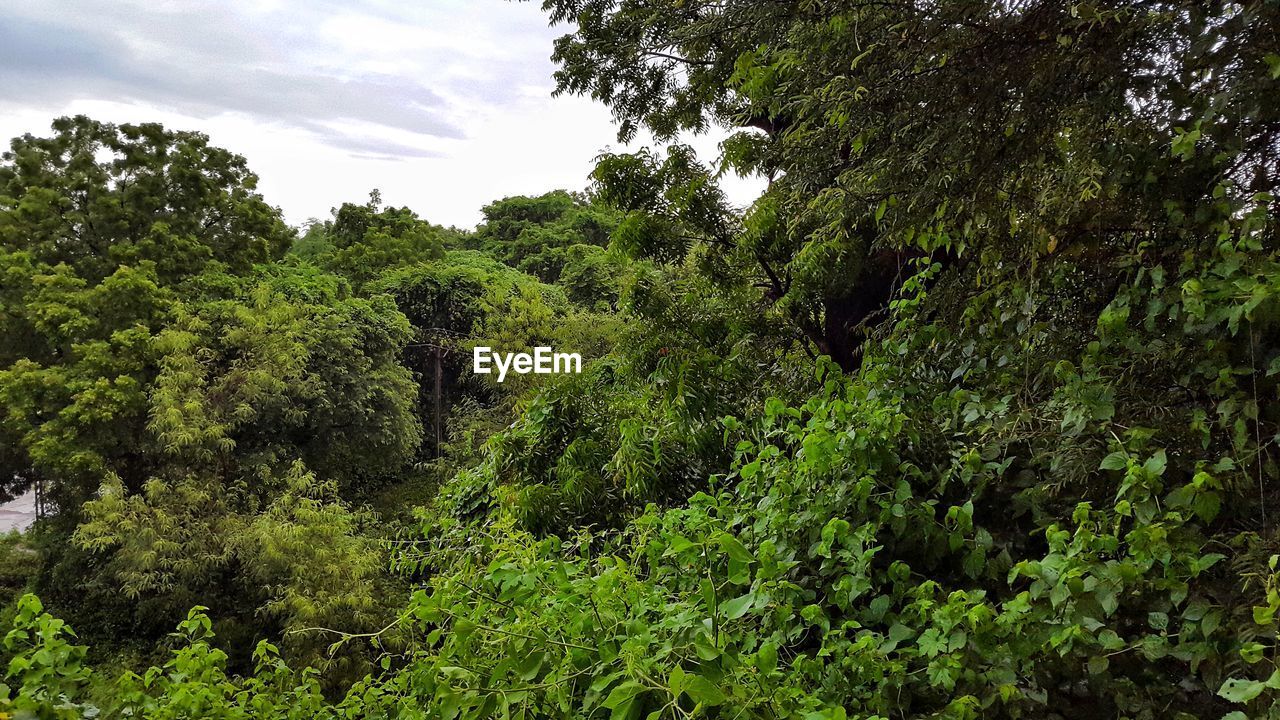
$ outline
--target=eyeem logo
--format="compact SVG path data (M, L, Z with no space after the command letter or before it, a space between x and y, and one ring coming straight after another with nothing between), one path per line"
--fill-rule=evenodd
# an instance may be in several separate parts
M508 372L513 371L519 374L535 373L540 374L581 373L581 356L576 353L556 353L549 347L535 347L532 355L525 353L507 353L493 352L491 347L474 347L473 356L473 371L478 374L491 374L496 367L499 383L503 382Z

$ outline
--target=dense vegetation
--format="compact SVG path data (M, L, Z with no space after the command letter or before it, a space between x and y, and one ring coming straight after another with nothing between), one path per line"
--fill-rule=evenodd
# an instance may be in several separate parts
M439 227L373 196L297 233L259 195L243 160L190 133L62 118L50 138L18 137L0 164L0 473L7 495L38 486L55 510L29 533L3 543L7 673L0 710L20 717L413 718L1280 717L1280 492L1280 200L1280 7L1270 1L1176 3L546 0L551 19L573 29L555 45L560 91L588 94L612 108L624 140L644 129L663 142L712 125L739 127L712 168L683 146L600 158L590 191L497 200L475 232ZM582 375L496 378L469 372L471 346L516 350L544 344L583 353ZM716 185L725 172L767 176L769 189L747 210L732 208Z

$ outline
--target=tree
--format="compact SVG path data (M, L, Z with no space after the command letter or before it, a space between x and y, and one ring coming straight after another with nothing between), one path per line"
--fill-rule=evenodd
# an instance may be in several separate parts
M1120 238L1159 242L1166 238L1209 233L1255 194L1276 191L1280 117L1265 97L1275 92L1276 8L1268 2L1208 3L1187 9L1176 3L983 3L749 2L605 0L548 0L552 20L576 25L556 46L558 92L586 93L612 107L624 139L645 126L661 139L714 124L751 128L725 142L725 167L773 177L771 188L752 210L742 231L710 239L755 261L756 275L781 312L847 371L855 366L866 331L880 322L913 257L932 256L948 267L975 262L1027 263L1049 250L1107 253ZM682 181L651 166L647 192L630 191L639 202L622 207L637 214L654 213L655 201L677 202ZM1232 205L1208 212L1219 178Z
M616 213L584 196L564 191L555 191L536 197L515 196L494 202L482 208L485 219L468 245L481 250L505 263L537 277L545 283L557 283L567 264L578 262L582 251L570 252L571 247L583 245L603 248L608 245L611 234L617 223Z
M460 233L431 224L421 219L408 208L381 207L381 196L375 189L366 205L347 203L333 210L333 219L322 224L313 224L294 249L299 255L351 280L358 290L393 269L443 257L446 245L457 243Z
M236 289L234 295L179 301L171 308L172 322L149 343L158 372L145 388L145 427L139 436L120 438L140 461L134 466L105 465L103 478L81 505L59 514L54 526L73 529L70 543L48 542L42 592L92 630L112 629L149 638L163 632L194 603L207 602L246 635L271 634L319 623L371 624L382 607L373 600L379 554L357 528L367 521L342 501L382 486L404 469L421 442L421 428L413 412L417 388L409 371L398 363L410 326L387 297L353 298L339 279L310 269L281 267L246 277L205 275L205 286ZM339 590L341 582L310 562L329 566L356 587ZM309 552L329 559L306 561Z
M255 191L256 179L240 157L209 145L205 135L168 131L155 124L113 126L80 116L55 120L52 138L16 138L0 164L0 344L0 484L5 494L17 493L42 478L55 504L73 513L109 471L137 479L148 474L146 432L147 388L157 372L152 344L174 302L200 273L214 268L238 273L282 255L294 234Z
M602 354L608 345L612 327L605 317L591 317L571 306L561 288L541 282L478 251L450 251L440 261L423 263L390 271L367 290L390 297L414 327L415 341L406 348L403 363L415 372L421 385L419 415L429 419L432 440L420 450L424 457L438 458L448 437L447 421L455 404L467 402L506 413L510 402L542 378L509 376L504 383L472 373L472 348L485 345L502 352L528 352L536 346L567 347L589 359L593 350Z
M155 262L158 280L165 286L200 272L210 262L237 272L283 254L294 234L256 191L257 179L241 157L208 144L208 138L198 133L169 131L157 124L110 125L79 116L54 121L55 136L40 139L27 134L13 141L0 166L0 241L8 253L21 253L40 267L66 264L77 277L96 285L121 267Z
M528 392L514 422L491 438L478 465L460 472L442 488L439 507L447 514L476 518L479 510L500 507L519 519L523 527L540 533L559 533L580 525L619 526L647 503L679 504L728 467L729 457L720 420L727 415L753 412L766 389L782 389L796 380L782 368L789 338L758 311L749 286L709 282L693 262L679 268L641 262L628 267L614 334L600 354L584 353L584 358L601 358L576 375L552 379ZM512 294L513 305L489 316L484 328L484 345L520 347L519 331L540 325L555 347L583 348L591 336L565 321L531 323L520 296ZM601 321L586 314L592 326Z
M361 520L341 500L384 483L410 459L421 441L412 376L398 361L411 328L388 297L353 298L349 281L304 265L278 263L294 234L253 190L256 180L238 156L209 146L201 134L169 132L156 125L112 126L77 117L57 121L52 139L19 138L0 166L0 443L0 484L11 494L40 480L54 509L33 538L43 561L35 583L51 600L101 636L158 637L197 600L221 597L218 614L247 628L259 610L277 619L274 629L306 621L307 603L322 617L336 620L346 606L332 601L333 585L324 573L281 572L279 556L302 548L270 533L288 531L288 523L254 518L296 515L310 524L332 521L336 535L313 533L307 547L366 580L378 555L354 530ZM318 490L302 500L297 485L303 477Z

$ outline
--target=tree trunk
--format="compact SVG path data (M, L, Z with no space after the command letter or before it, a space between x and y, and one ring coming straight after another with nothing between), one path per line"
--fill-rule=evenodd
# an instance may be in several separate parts
M442 361L443 349L439 346L435 347L434 368L434 420L433 424L435 435L435 457L439 458L442 454L443 432L442 424L443 420L442 384Z

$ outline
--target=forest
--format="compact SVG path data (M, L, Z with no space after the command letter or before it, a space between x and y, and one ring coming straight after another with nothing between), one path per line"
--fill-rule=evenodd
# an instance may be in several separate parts
M564 33L554 46L557 93L590 97L611 110L619 139L655 138L652 149L601 154L586 189L494 199L477 228L443 227L372 192L303 227L289 226L243 157L194 132L68 116L12 141L0 160L0 500L37 490L44 513L29 531L0 536L0 718L434 718L759 719L1280 718L1280 4L1275 1L544 0L543 11ZM540 345L582 355L580 374L476 374L472 351L529 352ZM720 187L732 175L767 178L767 190L747 209L733 207ZM732 130L716 159L700 159L682 139L718 127Z

